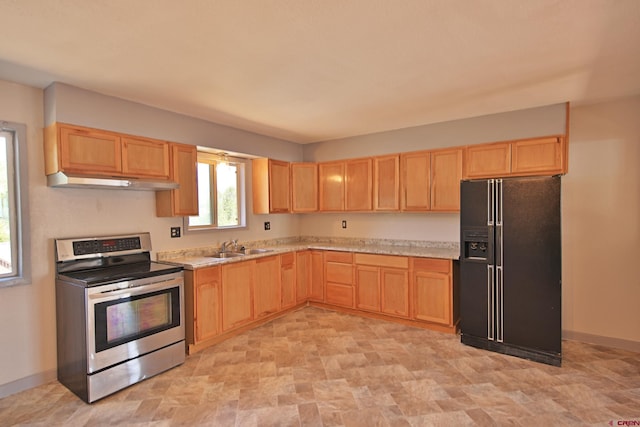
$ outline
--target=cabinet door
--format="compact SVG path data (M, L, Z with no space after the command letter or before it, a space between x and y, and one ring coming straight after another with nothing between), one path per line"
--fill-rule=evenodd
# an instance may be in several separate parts
M381 292L381 311L386 314L403 317L409 317L409 274L407 270L397 269L382 268L380 272Z
M221 330L220 311L220 267L209 267L195 270L195 342L197 343L214 337L219 334Z
M280 310L280 264L278 256L270 256L272 257L260 258L255 261L254 302L254 318L256 319L276 312Z
M401 181L402 187L401 194L401 209L404 211L426 211L430 209L430 199L431 161L430 152L426 151L407 153L401 155Z
M60 167L62 171L87 174L110 175L120 175L122 171L121 140L118 135L91 129L76 127L60 126L59 133Z
M325 288L323 251L311 251L311 277L310 300L321 302L325 302Z
M469 178L499 177L508 176L511 171L511 144L507 142L505 143L485 144L465 147L465 157L464 166L465 170L464 177Z
M450 150L440 150L431 152L431 211L460 211L460 181L462 178L462 149L452 149Z
M283 213L290 212L290 176L289 163L287 162L280 161L269 159L269 190L270 212L275 213Z
M292 212L314 212L318 210L318 166L314 163L291 163L291 170L292 206Z
M512 174L516 175L536 175L564 173L564 156L565 152L564 145L564 138L556 137L517 141L511 144L512 156Z
M447 325L451 325L451 276L447 274L433 272L417 271L414 274L414 318L417 319Z
M281 256L281 309L289 308L296 304L296 276L295 253L287 253L282 255Z
M380 312L381 304L380 279L380 270L378 267L368 266L362 266L358 265L356 268L356 306L358 309L377 312Z
M326 282L326 303L350 308L354 308L354 286L336 283L332 283Z
M306 301L309 297L311 288L311 252L307 250L296 253L296 301L299 303Z
M341 211L345 209L345 184L344 180L345 170L345 162L328 162L318 164L319 194L319 211Z
M222 319L223 331L227 331L247 323L253 319L252 302L252 294L255 261L245 261L236 263L222 265Z
M123 174L127 176L156 178L161 179L170 179L170 148L167 142L128 137L122 137L122 164Z
M345 209L349 211L368 211L372 210L372 161L369 157L365 159L350 160L345 163Z
M399 201L400 183L399 166L400 162L399 155L393 155L389 156L384 156L373 158L374 171L373 186L374 184L373 197L373 208L377 211L395 211L399 210Z
M198 196L197 173L197 146L179 144L171 144L171 178L181 186L176 190L156 191L156 215L161 217L198 215Z

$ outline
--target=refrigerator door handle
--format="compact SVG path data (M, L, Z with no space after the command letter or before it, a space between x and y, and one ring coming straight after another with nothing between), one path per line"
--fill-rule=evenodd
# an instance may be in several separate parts
M503 342L504 336L503 332L504 324L504 297L503 274L503 270L501 266L497 266L496 269L496 280L497 284L496 297L497 308L496 313L497 318L496 325L496 342Z
M503 216L503 183L502 179L497 179L495 182L495 210L496 208L495 222L496 226L502 226Z
M487 182L487 226L494 226L494 207L495 201L494 180L490 178Z
M487 338L493 341L495 337L494 338L495 324L495 311L494 304L495 298L494 273L494 269L493 265L487 265L487 311Z

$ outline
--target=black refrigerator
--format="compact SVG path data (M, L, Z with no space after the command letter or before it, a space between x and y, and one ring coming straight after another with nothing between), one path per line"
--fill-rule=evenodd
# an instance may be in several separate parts
M561 366L561 214L560 205L561 183L559 176L542 177L471 180L461 182L460 330L462 343L484 349L520 357L552 365Z

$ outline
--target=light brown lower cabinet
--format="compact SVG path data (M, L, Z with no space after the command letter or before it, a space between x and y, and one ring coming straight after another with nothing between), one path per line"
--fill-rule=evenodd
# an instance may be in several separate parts
M222 331L221 320L221 300L220 277L220 266L215 266L194 270L196 271L185 271L185 308L186 338L188 343L195 344L202 342L215 337Z
M356 278L357 300L356 305L358 309L386 314L394 316L409 317L409 258L402 256L395 256L364 254L356 253L353 258L356 265Z
M340 252L328 251L324 253L325 269L325 303L352 308L354 307L355 292L354 283L353 254L348 252Z
M296 264L295 262L296 258L295 253L291 252L280 255L280 269L281 295L280 308L284 309L292 307L296 305L296 289L297 285L296 280Z
M255 274L253 298L254 304L254 318L257 319L275 313L280 310L280 263L279 256L271 256L255 260Z
M412 315L414 319L426 321L449 326L453 326L452 306L453 308L453 291L452 260L421 258L412 258L413 304L413 313Z
M296 303L303 303L309 299L311 287L311 251L306 250L296 252L295 266L296 272L295 283L296 281Z
M316 302L325 302L325 285L324 262L324 256L323 251L315 250L311 250L311 268L310 291L309 300Z
M235 263L225 264L221 266L222 272L222 321L223 331L227 331L248 323L253 319L253 315L252 298L255 261L244 261Z

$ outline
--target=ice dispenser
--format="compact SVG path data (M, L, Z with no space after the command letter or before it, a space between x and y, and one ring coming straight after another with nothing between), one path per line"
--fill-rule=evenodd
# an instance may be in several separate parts
M488 235L485 230L480 231L478 230L463 231L463 251L464 249L463 258L471 260L482 260L486 261L489 257L489 246Z

